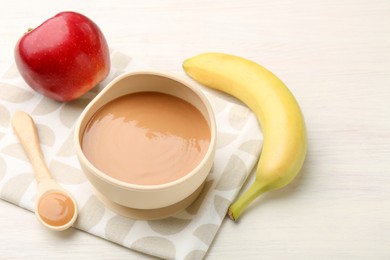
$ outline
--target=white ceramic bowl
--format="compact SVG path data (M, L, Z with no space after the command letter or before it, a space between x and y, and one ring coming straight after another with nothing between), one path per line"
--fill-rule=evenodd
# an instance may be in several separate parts
M145 210L157 209L171 206L185 200L198 191L204 182L210 171L214 160L216 137L216 129L214 116L210 104L202 92L193 83L182 78L165 72L157 71L141 71L137 72L126 73L116 78L89 103L82 113L76 124L74 138L76 153L82 169L90 182L99 193L109 200L115 203L129 208ZM90 119L99 108L114 99L127 94L145 91L160 92L178 97L190 103L200 110L208 123L210 130L210 142L208 150L202 161L190 172L183 177L174 181L168 183L155 185L137 185L121 181L113 178L102 172L89 162L82 150L81 145L82 136L85 128Z

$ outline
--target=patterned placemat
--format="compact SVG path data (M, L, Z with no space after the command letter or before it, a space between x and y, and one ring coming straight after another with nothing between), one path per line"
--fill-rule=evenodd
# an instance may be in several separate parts
M67 103L60 103L47 98L33 91L22 79L14 63L10 63L10 68L0 76L0 198L33 212L36 192L36 184L31 164L14 134L9 120L15 111L22 110L31 114L37 126L45 159L54 178L72 194L77 202L80 212L74 227L137 251L166 259L202 259L206 253L225 217L228 206L237 195L246 178L257 161L262 146L262 135L257 120L250 110L233 99L222 94L201 87L209 100L216 116L217 130L218 135L215 162L202 192L197 200L185 210L171 217L162 220L146 221L133 220L116 214L105 207L94 194L91 186L80 169L73 146L73 130L75 122L83 109L94 96L114 78L124 72L137 70L145 67L127 55L111 49L112 68L107 79L81 98Z

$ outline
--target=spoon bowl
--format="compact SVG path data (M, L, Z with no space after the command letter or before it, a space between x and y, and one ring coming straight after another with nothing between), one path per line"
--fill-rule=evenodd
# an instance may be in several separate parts
M55 231L62 231L72 226L76 219L78 214L77 205L72 196L61 186L53 179L44 161L35 124L31 117L26 112L18 111L12 116L12 124L14 131L30 160L34 169L36 181L38 185L37 190L37 194L35 206L35 213L39 221L48 228Z
M35 203L35 212L38 219L42 224L52 230L61 231L71 227L77 218L77 210L76 203L72 196L65 190L53 179L48 179L43 181L38 184L38 192Z

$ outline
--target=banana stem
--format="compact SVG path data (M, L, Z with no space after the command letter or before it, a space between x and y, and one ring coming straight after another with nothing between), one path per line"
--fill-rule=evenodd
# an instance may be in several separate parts
M242 196L238 199L229 207L228 214L229 218L235 221L239 218L241 214L245 209L252 201L263 193L268 190L264 184L260 183L255 180L255 182L250 186L248 190L246 190Z

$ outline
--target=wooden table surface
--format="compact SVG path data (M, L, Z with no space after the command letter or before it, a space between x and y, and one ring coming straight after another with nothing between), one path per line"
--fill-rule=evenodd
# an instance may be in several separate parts
M287 84L298 100L304 113L308 129L309 147L306 163L299 177L288 187L265 195L254 202L237 224L226 218L205 259L390 259L390 0L342 0L338 1L280 0L275 1L191 0L143 1L139 0L95 1L68 0L64 1L37 0L33 1L12 0L0 2L0 70L4 71L13 60L13 51L16 41L29 27L33 27L57 13L66 10L78 11L92 18L102 29L111 47L129 54L155 68L179 73L184 59L202 52L213 51L232 53L254 60L273 71ZM62 233L47 232L36 220L33 214L6 202L0 200L0 258L35 259L69 258L76 259L139 259L148 257L78 230L72 230Z

